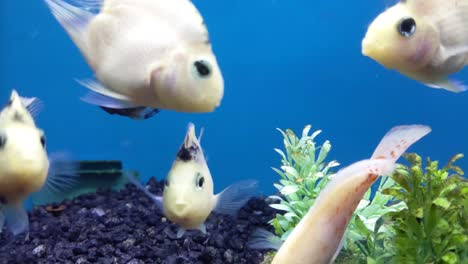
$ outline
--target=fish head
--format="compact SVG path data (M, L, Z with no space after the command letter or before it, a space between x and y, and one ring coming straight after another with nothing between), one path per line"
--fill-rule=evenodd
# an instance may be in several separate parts
M212 112L220 105L224 94L224 80L220 69L216 59L210 47L200 46L201 47L179 50L175 51L170 58L167 63L157 69L152 71L151 82L151 86L162 105L166 108L184 112Z
M370 57L388 69L395 69L401 71L414 71L427 65L434 57L440 45L438 32L430 22L427 17L419 16L403 3L399 3L394 6L381 13L369 26L366 34L362 42L362 51L363 55Z
M206 219L211 212L214 206L213 181L198 140L195 135L193 124L190 124L184 142L180 148L172 167L167 177L163 195L163 206L165 215L173 222L187 229L198 228Z

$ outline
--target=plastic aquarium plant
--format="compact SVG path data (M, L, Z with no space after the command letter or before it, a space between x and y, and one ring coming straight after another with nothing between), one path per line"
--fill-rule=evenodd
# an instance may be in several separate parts
M389 213L387 219L395 233L392 239L393 243L386 249L394 254L391 258L394 263L468 263L468 182L462 177L463 171L452 163L464 156L461 154L455 155L444 168L438 169L438 162L428 159L425 170L420 156L416 154L408 154L404 156L409 161L409 166L399 165L392 177L399 185L385 190L383 194L389 194L402 201L407 205L407 209L397 212Z
M406 208L406 204L401 201L395 201L393 196L384 194L383 190L394 187L398 184L390 176L382 176L372 198L372 189L368 190L362 199L349 223L345 234L346 240L344 251L350 251L344 254L351 254L358 258L365 260L369 263L381 263L386 261L390 255L385 250L385 245L390 242L390 238L393 230L384 224L382 217L387 213L400 211Z
M284 137L284 144L285 152L279 149L274 150L282 156L282 164L281 169L273 168L281 177L280 182L274 184L282 196L269 196L279 202L269 206L286 212L283 214L278 214L269 223L273 225L276 234L284 241L289 234L307 212L313 203L319 192L325 185L328 180L328 176L331 175L329 169L339 165L336 161L324 162L331 148L330 141L326 141L320 146L316 146L314 140L321 132L320 130L316 131L309 135L311 125L306 125L302 132L302 137L298 138L290 128L285 131L278 129ZM318 148L320 150L317 156Z

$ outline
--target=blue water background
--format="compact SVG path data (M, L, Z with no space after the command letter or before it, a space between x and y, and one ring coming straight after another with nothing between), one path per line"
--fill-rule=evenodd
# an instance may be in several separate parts
M239 180L252 178L259 179L262 193L271 194L274 190L272 184L279 179L271 167L280 165L280 158L272 149L282 146L282 137L274 128L291 128L300 133L305 124L312 124L314 129L323 129L318 141L330 140L333 146L329 159L337 159L343 166L370 156L383 135L394 125L421 123L431 125L433 132L409 149L443 162L456 153L467 151L468 145L467 101L468 93L457 94L428 88L397 73L385 69L370 59L361 55L361 41L369 23L392 1L366 1L254 0L217 1L198 0L194 2L206 20L215 52L225 79L225 96L219 109L212 113L202 114L190 114L165 111L146 121L136 121L118 116L111 116L98 108L84 103L78 99L87 92L73 79L91 77L92 73L76 47L51 14L43 1L1 0L0 5L0 46L0 102L6 102L11 90L15 87L23 96L37 96L45 102L45 109L37 118L38 125L46 131L49 152L67 150L79 159L122 159L126 168L139 170L144 178L155 176L160 179L166 176L184 136L188 122L194 122L198 128L205 127L202 145L206 153L217 193L230 184ZM464 159L458 164L467 169L468 161Z

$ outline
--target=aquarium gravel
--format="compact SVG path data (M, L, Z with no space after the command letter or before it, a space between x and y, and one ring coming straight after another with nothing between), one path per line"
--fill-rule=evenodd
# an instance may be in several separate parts
M96 193L85 194L57 205L36 207L29 213L30 221L29 237L24 234L13 237L6 230L0 236L0 263L135 263L261 263L265 252L245 248L248 238L255 228L262 227L272 231L267 222L274 217L275 210L269 207L263 199L253 198L240 210L237 218L212 213L206 223L207 235L197 230L189 231L180 239L176 238L177 226L168 221L154 203L142 192L132 185L128 185L120 191L100 190ZM164 183L151 178L147 184L151 192L161 195Z

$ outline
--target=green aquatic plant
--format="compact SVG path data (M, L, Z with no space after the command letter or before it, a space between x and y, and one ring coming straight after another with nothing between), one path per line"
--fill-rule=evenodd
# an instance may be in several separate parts
M331 143L327 140L321 146L317 146L315 139L321 132L320 130L316 131L309 135L311 125L306 125L302 132L302 136L300 139L290 128L285 131L278 129L285 139L283 140L285 152L279 149L274 149L281 157L282 169L273 168L274 171L279 174L281 178L279 182L274 184L275 188L280 192L281 196L269 196L279 202L269 205L274 208L286 212L283 214L277 214L276 217L269 222L274 228L276 233L284 241L289 234L307 212L320 192L328 181L328 177L331 175L330 168L340 165L337 161L325 162L326 157L331 149Z
M397 212L389 213L386 217L386 222L394 230L393 242L386 250L393 253L391 260L395 263L468 263L468 182L462 177L463 173L462 169L454 165L455 161L463 157L461 153L451 158L446 166L441 169L438 168L438 162L427 159L426 167L424 171L421 157L414 153L404 155L410 166L399 164L395 172L391 177L398 185L387 189L382 193L391 195L405 203L407 208Z
M388 213L393 212L398 212L406 208L406 204L401 201L395 201L393 196L384 194L383 191L389 188L395 187L397 184L390 176L382 176L372 196L372 189L368 190L360 202L352 217L345 233L346 243L344 247L344 251L348 251L355 258L359 258L365 260L369 263L385 263L390 255L385 249L391 238L392 234L391 228L384 224L383 216Z

